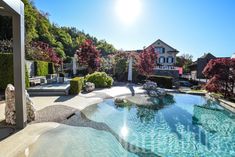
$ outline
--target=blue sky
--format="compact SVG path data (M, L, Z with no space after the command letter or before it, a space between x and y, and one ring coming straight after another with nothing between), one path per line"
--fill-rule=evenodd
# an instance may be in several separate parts
M104 39L112 44L118 49L130 50L135 49L139 49L149 45L159 38L180 51L180 53L188 53L193 55L194 59L201 56L206 52L210 52L216 56L220 57L227 56L231 56L235 51L235 0L139 0L141 7L140 11L131 24L124 23L119 17L116 10L117 0L35 0L35 4L39 10L50 13L49 20L61 26L73 26L100 39Z

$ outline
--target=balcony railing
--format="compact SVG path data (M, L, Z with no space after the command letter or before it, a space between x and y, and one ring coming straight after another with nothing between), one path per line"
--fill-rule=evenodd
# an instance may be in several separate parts
M154 69L159 70L178 70L177 67L173 66L156 66L156 68Z

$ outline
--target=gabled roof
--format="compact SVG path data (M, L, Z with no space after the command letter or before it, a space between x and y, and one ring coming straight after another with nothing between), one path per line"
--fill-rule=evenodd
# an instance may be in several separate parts
M209 56L213 56L211 57L217 58L215 56L210 53L205 53L204 55L199 58L203 58L201 59L206 58Z
M162 40L159 39L157 40L149 46L147 47L149 47L153 45L158 42L160 42L164 44L170 48L174 50L170 52L178 52L176 53L180 52L178 50L174 48L162 41Z

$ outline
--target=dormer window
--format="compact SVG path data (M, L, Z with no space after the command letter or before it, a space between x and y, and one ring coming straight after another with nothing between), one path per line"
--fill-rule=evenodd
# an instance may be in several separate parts
M155 47L155 53L157 53L161 54L165 53L165 48L161 47Z

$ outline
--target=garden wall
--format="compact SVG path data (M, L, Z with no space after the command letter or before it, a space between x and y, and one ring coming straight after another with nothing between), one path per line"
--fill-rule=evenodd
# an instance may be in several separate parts
M173 79L178 79L179 77L179 71L177 70L161 70L157 69L155 72L156 75L163 76L169 76L175 78Z

